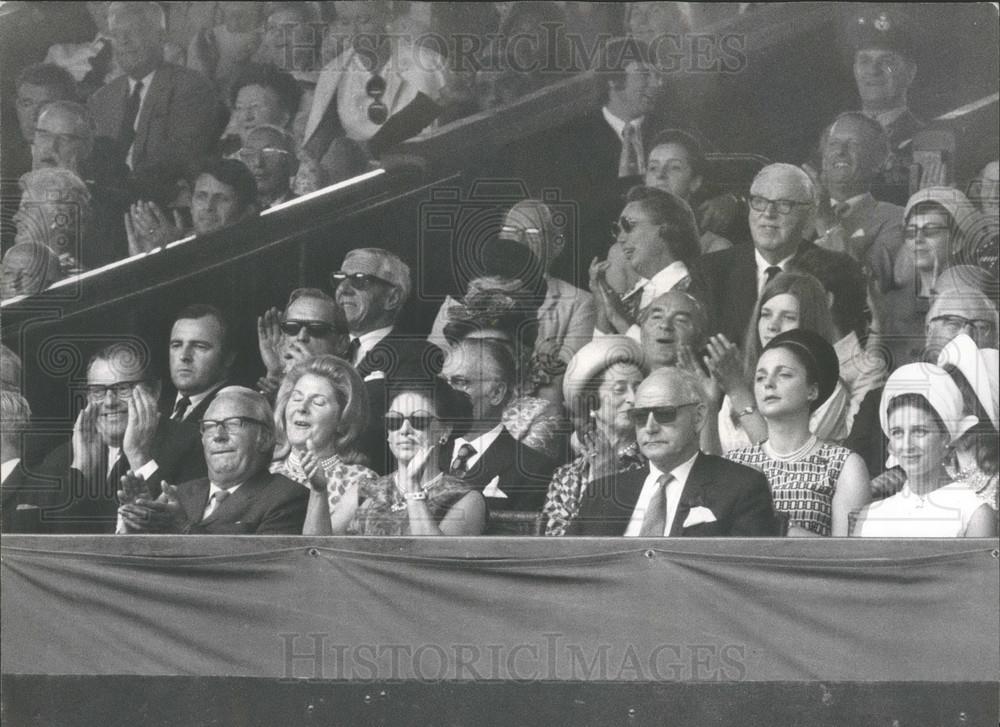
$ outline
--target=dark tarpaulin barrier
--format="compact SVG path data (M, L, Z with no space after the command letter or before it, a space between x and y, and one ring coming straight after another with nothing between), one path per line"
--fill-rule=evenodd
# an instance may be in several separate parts
M947 541L530 539L378 539L194 537L4 537L2 556L2 672L7 675L103 675L304 678L331 680L536 680L784 682L825 680L859 682L992 682L1000 675L998 608L1000 596L996 540Z

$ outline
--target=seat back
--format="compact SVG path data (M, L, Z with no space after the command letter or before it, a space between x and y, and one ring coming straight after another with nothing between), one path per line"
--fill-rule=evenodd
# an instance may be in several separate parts
M540 511L495 510L488 513L487 525L484 534L498 536L539 536L543 535L544 518Z

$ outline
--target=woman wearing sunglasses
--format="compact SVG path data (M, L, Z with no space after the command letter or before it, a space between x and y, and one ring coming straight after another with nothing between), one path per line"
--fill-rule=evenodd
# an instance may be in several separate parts
M839 381L838 359L832 345L822 336L810 330L794 329L777 335L768 342L759 358L754 371L754 391L757 407L767 426L767 439L757 445L729 452L726 458L762 471L768 478L776 511L788 514L789 534L795 536L847 536L850 513L867 504L871 499L868 472L860 456L844 447L824 441L810 430L811 415L834 393Z
M467 421L471 414L470 401L441 380L437 379L431 384L402 384L397 386L384 419L389 447L398 462L398 469L363 488L351 502L345 502L353 512L353 516L340 532L365 535L480 535L485 527L486 505L481 493L472 489L461 480L442 472L438 464L437 447L449 439L456 422Z
M341 505L357 497L356 493L375 481L378 475L364 464L364 458L356 445L368 421L368 400L364 383L356 371L346 361L331 355L322 355L300 361L288 370L278 392L274 414L278 443L271 469L309 488L310 494L303 535L330 535L345 527L353 513Z

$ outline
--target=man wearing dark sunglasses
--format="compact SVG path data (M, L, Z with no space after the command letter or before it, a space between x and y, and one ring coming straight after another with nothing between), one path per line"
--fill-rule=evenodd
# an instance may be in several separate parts
M766 477L758 471L700 451L700 434L708 413L701 387L693 374L673 368L661 368L652 372L636 390L635 404L629 416L635 426L639 448L650 461L643 469L613 474L590 487L582 499L579 513L566 532L570 535L588 535L650 537L769 536L778 534L771 495Z
M397 321L411 293L410 267L393 253L381 248L361 248L350 251L345 257L341 269L330 274L330 284L346 320L350 341L345 358L354 366L365 381L370 405L370 424L362 438L360 446L369 456L372 468L381 473L386 471L387 456L382 418L388 404L385 386L403 371L429 377L437 372L426 370L432 359L427 353L431 345L419 336L408 336L397 329Z
M257 208L261 210L280 204L296 197L291 188L291 181L297 171L299 163L295 155L295 143L293 137L286 131L276 126L267 124L256 127L248 133L238 154L239 159L247 166L254 178L257 189Z

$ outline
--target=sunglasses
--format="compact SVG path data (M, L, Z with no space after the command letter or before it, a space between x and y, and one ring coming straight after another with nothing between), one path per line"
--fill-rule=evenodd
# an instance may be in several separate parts
M676 421L680 409L685 407L698 405L701 402L689 402L672 406L633 408L628 412L628 416L633 425L638 427L646 425L651 414L658 425L669 425Z
M616 238L622 234L630 234L636 227L640 221L630 219L624 216L621 216L618 221L612 223L612 235Z
M279 324L281 331L285 334L291 336L297 336L304 327L311 338L318 338L326 336L332 333L334 329L333 325L329 323L321 321L310 321L286 320Z
M380 283L384 285L392 285L391 283L377 276L364 273L348 273L341 271L331 273L330 277L331 285L335 290L342 283L350 280L351 286L359 290L366 290L375 283Z
M411 426L418 431L427 431L433 422L438 418L427 412L418 411L410 415L404 415L397 412L389 412L384 415L384 421L388 431L397 431L402 428L404 422L409 421Z
M387 87L385 79L376 74L369 79L365 87L365 91L368 97L372 100L367 110L368 120L377 125L381 125L385 123L389 114L388 107L382 102L382 98L385 93Z

